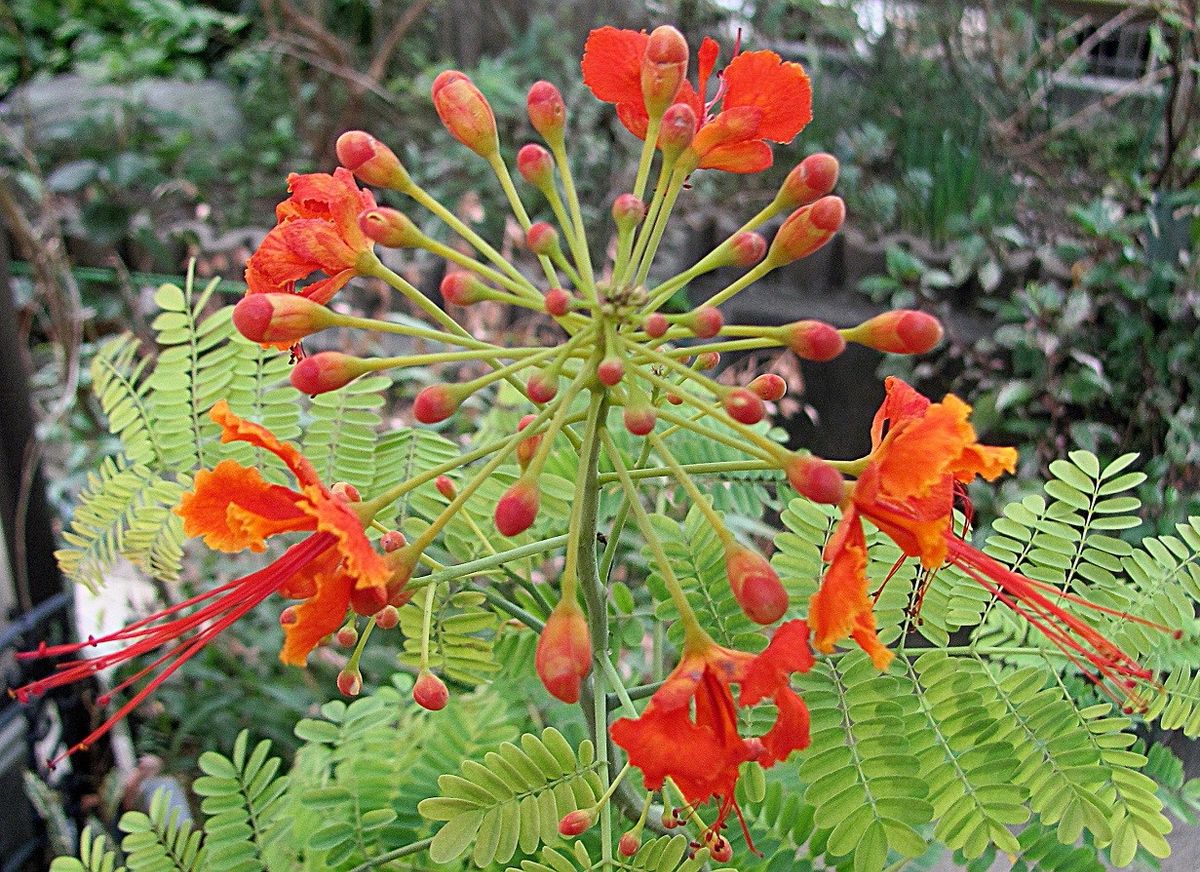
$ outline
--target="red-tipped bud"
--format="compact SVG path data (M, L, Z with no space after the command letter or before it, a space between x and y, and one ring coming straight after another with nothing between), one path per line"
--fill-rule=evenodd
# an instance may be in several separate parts
M515 452L520 468L524 471L536 453L544 437L541 433L529 437L518 442ZM533 414L528 414L521 419L517 426L518 431L524 430L537 416Z
M541 404L548 403L556 396L558 389L558 377L550 373L540 371L533 374L526 382L526 392L529 399L533 402Z
M623 416L624 425L631 434L638 436L644 436L650 433L655 427L657 418L654 407L647 405L628 406L624 409Z
M457 494L456 488L452 480L447 475L439 475L435 480L435 487L442 496L448 500L453 500Z
M445 302L460 306L469 306L486 299L488 295L488 287L476 277L465 271L450 271L444 277L440 286L440 292Z
M287 627L295 624L299 618L296 606L288 606L282 610L279 616L279 623L281 627Z
M535 659L536 671L547 690L556 698L568 704L579 701L581 680L590 672L592 664L592 646L585 616L575 603L563 600L550 614L539 638Z
M445 684L438 676L427 670L422 670L419 675L413 687L412 695L415 702L422 707L431 711L439 711L445 707L449 697L448 690Z
M377 627L383 630L390 630L397 626L399 619L399 609L394 605L388 604L373 616Z
M629 857L636 855L641 845L641 838L632 831L628 831L621 836L618 845L618 851L622 856Z
M559 834L566 837L577 836L588 830L594 824L594 815L592 811L580 809L569 813L562 818L559 823Z
M669 323L667 317L659 312L654 312L647 316L643 324L643 329L650 338L659 338L666 334L669 327Z
M938 345L944 334L943 327L937 318L926 313L912 310L895 310L883 313L845 332L846 338L879 351L898 354L925 354Z
M346 625L339 629L335 635L334 639L337 645L341 647L348 648L355 645L359 636L357 629L352 625Z
M836 157L823 153L809 155L789 173L775 199L775 203L781 210L797 208L814 202L832 191L838 179L839 165Z
M285 293L257 293L248 295L238 302L233 311L232 318L235 328L247 339L264 344L285 346L294 344L308 336L332 326L337 316L326 307L299 294Z
M374 368L372 361L333 351L312 354L298 362L292 370L290 377L291 384L298 390L310 396L341 388L351 381Z
M388 595L386 586L369 586L367 587L356 587L351 590L350 599L350 607L356 614L366 617L373 615L388 604Z
M425 244L427 238L410 218L400 211L387 207L378 207L362 212L358 219L359 226L366 237L387 248L404 248L419 247Z
M362 677L360 672L356 669L347 668L338 673L336 683L339 691L344 695L350 697L358 696L361 692L362 686Z
M540 189L548 188L553 182L553 175L554 161L549 151L540 145L530 143L524 146L518 151L517 160L517 168L524 179L532 185Z
M331 493L336 497L347 503L354 503L361 502L361 495L358 489L353 485L347 482L339 481L333 484L330 489Z
M641 84L646 110L651 118L658 116L674 99L686 75L690 51L685 38L677 29L668 25L664 25L655 29L650 35L642 61L641 72Z
M336 152L339 163L351 171L358 179L367 184L387 188L401 188L408 182L408 175L394 152L387 146L364 131L354 130L343 133L336 142Z
M840 332L829 324L815 320L803 320L782 326L784 340L793 353L802 359L820 362L828 361L840 355L845 347L845 340Z
M680 322L698 337L707 339L717 336L724 325L724 318L720 310L712 306L701 306L681 318Z
M773 402L782 398L787 393L787 382L777 374L767 373L757 377L747 385L747 389L751 391L766 401Z
M773 623L783 616L788 606L788 596L779 577L766 559L751 549L736 544L726 549L725 560L727 577L734 596L745 613L751 620L764 625Z
M760 262L766 254L768 246L766 239L760 234L755 232L741 232L736 234L730 239L731 253L731 265L743 268L749 268Z
M672 810L664 809L664 810L661 816L660 822L664 829L670 830L680 826L680 822L676 818Z
M609 387L615 386L623 379L625 370L623 361L618 357L607 357L600 362L597 366L597 377L603 384Z
M563 288L552 288L545 293L544 301L545 309L548 314L555 317L562 317L568 313L572 300L571 294Z
M688 104L678 103L669 107L663 116L657 143L665 157L676 157L691 145L697 129L697 118L694 110Z
M722 835L717 834L711 839L706 837L706 841L709 851L710 859L715 862L728 862L732 859L733 853L732 845L727 838Z
M826 244L842 225L845 217L845 206L840 197L826 196L812 204L795 210L782 224L769 249L768 258L773 266L780 266L808 256Z
M646 207L644 202L633 194L627 193L616 197L612 206L612 216L619 230L624 231L629 231L636 227L645 217Z
M681 405L683 401L682 397L675 393L671 392L666 394L666 398L669 403L676 406Z
M413 414L417 421L426 424L434 424L446 420L457 410L463 399L450 385L438 384L429 386L418 393L413 404Z
M499 148L495 117L487 100L470 79L459 71L450 70L442 73L435 79L432 88L432 96L436 111L445 127L455 138L482 157L488 158L497 153Z
M765 408L761 398L745 388L734 388L726 393L722 400L723 405L727 413L735 420L743 424L752 425L762 420L765 415Z
M815 502L834 505L841 504L845 491L845 483L841 473L826 461L812 456L804 455L794 455L786 465L785 471L791 485L800 494Z
M526 244L530 251L540 256L550 256L559 250L559 238L557 230L547 222L535 222L526 233Z
M540 501L540 494L536 481L521 478L509 488L497 503L494 515L495 527L505 536L515 536L528 529L534 522L538 513Z
M531 86L527 98L527 110L530 121L535 130L547 141L553 143L562 136L565 125L565 103L557 87L546 81L538 81Z
M403 533L398 530L390 530L382 535L380 539L380 545L386 553L391 553L400 549L406 544L406 539Z
M720 364L720 354L717 352L706 352L697 356L696 361L696 367L701 370L709 370L714 369Z

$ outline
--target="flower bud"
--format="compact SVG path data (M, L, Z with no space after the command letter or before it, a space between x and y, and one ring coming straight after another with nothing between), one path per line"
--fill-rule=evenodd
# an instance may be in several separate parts
M344 481L337 481L330 488L331 494L344 502L351 503L361 502L361 495L358 489L353 485Z
M650 433L655 428L657 417L654 408L648 404L633 406L626 406L623 413L623 421L626 428L631 434L638 436L644 436Z
M655 29L650 35L641 64L641 85L647 112L651 119L661 114L674 99L686 75L690 51L685 38L677 29L668 25L663 25Z
M673 392L666 393L666 399L670 404L678 406L682 404L683 400L681 396Z
M356 357L339 352L328 351L311 355L299 361L291 371L290 380L292 386L303 393L311 396L338 389L365 373L374 370L373 361Z
M775 204L781 211L793 209L812 203L831 192L835 186L838 178L839 166L837 159L831 155L823 153L809 155L789 173L775 198Z
M527 110L530 121L535 130L548 142L552 144L561 139L565 125L565 106L562 96L557 87L546 81L538 81L531 86L527 98Z
M788 596L779 577L766 559L754 551L741 545L734 544L726 549L725 556L726 574L734 596L746 615L752 620L764 625L773 623L783 616L788 606Z
M283 609L280 614L278 619L280 626L285 628L295 624L299 618L297 608L294 604Z
M649 337L654 339L661 338L667 331L669 327L669 322L665 315L659 312L654 312L647 316L643 324L643 329Z
M760 262L766 254L768 246L766 240L761 234L754 232L739 232L730 239L731 255L730 265L742 268L749 268Z
M556 375L543 371L539 371L530 376L526 383L526 393L530 401L541 404L548 403L556 396L558 389L558 379Z
M810 255L828 242L842 225L845 217L845 206L840 197L826 196L809 205L797 209L784 221L769 248L768 259L773 267L778 267Z
M657 143L663 154L665 159L674 159L690 146L697 130L697 119L694 111L688 104L678 103L671 106L663 115Z
M409 186L409 176L396 155L390 148L364 131L352 130L344 133L337 139L335 149L339 163L348 169L365 184L397 190Z
M449 696L447 687L439 677L427 670L422 670L419 674L413 688L412 695L415 702L422 707L431 711L439 711L446 706Z
M439 475L435 480L435 487L442 496L448 500L452 500L456 497L457 493L454 483L447 475Z
M389 604L385 606L373 616L377 627L383 630L390 630L397 626L399 619L399 610L395 605Z
M751 425L760 422L765 415L765 408L761 398L745 388L734 388L726 393L722 400L723 406L732 419L744 424Z
M522 477L507 490L497 503L494 515L495 527L505 536L515 536L528 529L534 522L538 513L540 502L540 494L536 481Z
M817 503L836 505L841 504L845 491L845 483L841 473L825 460L809 455L796 454L791 457L784 470L792 487L800 494Z
M544 438L543 434L536 434L518 442L515 452L520 467L524 472ZM519 433L538 417L533 414L528 414L519 421L517 429Z
M615 198L612 208L613 219L619 230L624 232L629 231L641 223L645 216L646 208L644 202L633 194L627 193Z
M355 645L359 636L357 629L351 623L339 629L335 635L335 643L341 647L348 648Z
M854 328L844 331L845 338L876 350L896 354L924 354L936 347L945 334L938 318L923 312L911 310L893 310L876 316Z
M539 190L546 189L553 184L553 173L554 163L550 152L540 145L530 143L525 145L517 152L517 168L524 179Z
M488 298L489 287L467 271L455 270L445 275L440 285L440 292L445 302L460 306L469 306Z
M590 672L592 665L592 646L585 616L574 602L564 599L550 614L539 638L535 659L536 671L546 689L556 698L568 704L579 701L581 680Z
M712 306L701 306L680 319L680 323L686 327L697 337L706 339L716 337L724 325L724 318L720 310Z
M618 845L618 851L622 856L629 857L636 855L641 845L641 838L632 831L628 831L621 836Z
M558 831L562 836L571 837L577 836L588 830L594 824L594 815L592 810L584 810L580 809L569 813L560 820Z
M757 377L748 384L747 388L765 401L774 402L782 398L787 393L787 382L777 374L767 373Z
M551 256L559 251L559 236L557 231L550 223L542 221L532 224L526 234L526 244L530 251L540 256Z
M382 535L380 539L380 545L386 553L391 553L400 549L406 544L406 539L403 533L398 530L390 530Z
M623 378L625 370L624 364L621 358L613 356L609 356L602 360L597 366L597 376L601 383L609 387L617 385Z
M338 673L336 683L339 691L344 695L350 697L358 696L361 692L362 686L362 677L359 670L347 668Z
M562 317L568 313L572 300L571 294L563 288L552 288L545 293L544 301L545 309L548 314L555 317Z
M733 853L732 845L727 838L717 833L713 838L706 837L706 845L709 850L710 859L715 862L728 862L732 859Z
M460 71L451 70L440 73L433 82L432 96L436 111L445 127L457 140L485 159L498 153L499 147L495 117L487 100L470 79Z
M826 323L811 319L791 323L780 328L784 340L793 353L802 359L820 362L828 361L840 355L845 347L845 339L837 329Z
M424 389L415 397L413 405L413 414L417 421L426 424L434 424L446 420L456 411L464 398L455 390L451 386L443 384L435 384Z
M358 219L359 226L365 236L384 247L393 248L422 247L428 239L410 218L398 210L387 207L378 207L363 212Z
M710 351L701 354L696 357L696 368L700 370L709 370L714 369L719 365L721 357L719 353Z
M670 830L680 826L680 822L676 819L673 810L664 808L660 821L661 824L664 829Z
M234 326L246 339L266 345L285 347L296 344L303 338L332 326L336 321L336 315L326 307L299 294L287 293L254 293L246 296L235 305L232 315Z

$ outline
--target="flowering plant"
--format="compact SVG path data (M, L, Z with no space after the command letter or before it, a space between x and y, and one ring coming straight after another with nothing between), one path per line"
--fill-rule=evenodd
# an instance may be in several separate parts
M358 396L380 390L379 373L470 363L484 374L430 383L412 397L411 416L423 427L453 419L472 396L515 397L520 422L392 469L381 446L341 481L319 473L315 455L251 419L260 393L190 403L220 428L179 469L169 523L220 551L265 551L268 538L306 534L269 563L99 639L35 649L26 658L83 654L91 645L117 645L98 657L72 660L14 692L26 700L144 654L151 657L98 702L122 701L82 744L94 742L227 627L274 594L299 601L280 610L283 661L300 666L326 636L352 649L335 683L346 697L362 693L361 654L376 630L400 629L413 657L415 705L449 718L475 667L509 668L495 652L496 616L519 638L537 638L532 667L549 697L584 710L593 735L573 747L552 729L464 762L417 806L424 819L443 822L434 835L369 851L360 833L393 821L362 816L292 841L290 851L333 867L365 869L427 849L435 862L507 863L561 837L594 839L598 866L581 840L572 857L590 868L697 868L708 860L748 868L778 823L764 798L801 795L813 811L796 844L867 871L923 852L929 834L974 858L988 849L1023 850L1008 828L1036 814L1070 843L1084 826L1120 860L1164 849L1161 803L1138 777L1123 718L1165 711L1158 671L1181 663L1173 643L1190 624L1194 590L1152 592L1141 577L1122 590L1119 540L1093 535L1107 495L1124 490L1118 467L1081 454L1051 507L1027 508L1010 525L1073 530L1079 567L1088 547L1111 555L1052 578L1016 538L1009 561L974 548L961 521L967 483L1015 471L1016 451L980 443L959 397L933 402L891 378L866 457L844 462L786 448L764 420L788 384L772 372L735 384L714 375L722 354L780 347L809 362L831 361L851 342L891 354L929 354L943 331L931 314L899 309L844 328L810 318L782 325L727 325L720 306L764 276L825 246L845 220L834 157L814 153L793 169L774 198L696 264L670 275L657 258L666 227L698 171L754 173L772 164L771 143L790 142L812 117L810 80L802 67L769 51L740 51L717 73L720 46L706 38L690 80L691 51L679 31L665 25L648 34L602 27L583 48L583 82L642 144L630 191L612 201L610 228L586 227L571 173L566 104L554 84L539 81L528 90L528 120L541 139L516 151L517 174L543 198L547 220L534 220L517 190L489 102L466 74L447 70L432 82L432 102L450 134L494 171L538 272L532 276L416 183L392 149L362 130L341 135L334 174L292 175L275 224L246 266L247 294L225 316L258 366L286 366L294 397ZM714 475L779 496L787 529L772 559L721 511ZM498 304L538 314L554 325L551 344L522 346L471 334L465 311ZM356 277L383 283L422 313L426 322L348 315L337 296ZM335 327L433 344L436 350L385 357L314 349ZM388 264L387 248L425 251L447 262L440 307ZM741 274L683 312L666 307L704 276L728 268ZM221 452L232 442L281 461L295 485ZM459 241L445 242L372 189L402 194ZM249 764L244 743L235 756L204 789L224 797ZM1071 676L1087 678L1099 704L1080 708L1063 689ZM674 489L675 516L646 508L657 481ZM552 845L522 869L564 868L574 861ZM613 633L619 614L638 614L637 639ZM967 647L950 647L949 632L977 625ZM410 447L439 437L409 428L399 433ZM650 575L642 581L631 537L639 537ZM689 457L696 444L720 452L717 462ZM908 648L910 634L925 635L936 651ZM354 706L325 713L343 723ZM1033 725L1030 707L1054 713ZM1053 769L1065 787L1038 781ZM357 450L329 440L331 455ZM153 420L137 434L154 443Z

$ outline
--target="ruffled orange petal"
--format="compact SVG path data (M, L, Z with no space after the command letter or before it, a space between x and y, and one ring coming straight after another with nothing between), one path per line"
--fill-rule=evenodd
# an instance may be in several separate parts
M327 278L312 282L305 286L300 292L305 297L319 304L326 305L340 289L346 285L357 273L352 269L346 269ZM280 343L278 347L287 347Z
M264 238L257 249L247 262L245 276L249 293L289 292L296 281L310 275L315 269L312 263L292 250L286 241L284 225L277 225Z
M319 270L331 275L353 267L358 256L358 251L351 247L332 223L317 219L298 219L281 225L277 228L283 237L283 243L299 261L309 264L309 273Z
M896 376L888 376L884 383L886 394L885 399L874 417L871 433L873 447L878 447L882 441L884 427L893 428L909 420L917 419L923 415L932 402Z
M813 646L824 653L832 653L837 642L852 636L870 657L878 669L886 669L892 658L892 653L878 640L866 574L867 556L865 537L856 512L847 513L826 549L826 558L831 562L817 592L811 599L808 621L813 631Z
M272 453L284 463L296 478L302 489L315 486L323 489L318 474L309 460L291 443L283 442L262 425L245 420L231 411L226 401L222 399L215 404L210 412L211 419L222 427L221 442L226 443L233 441L243 441Z
M607 26L592 31L586 40L581 66L584 82L596 98L604 102L635 105L645 103L641 86L641 66L649 39L646 33Z
M694 152L702 157L715 148L758 138L758 129L762 116L762 111L755 107L744 107L722 112L712 120L702 125L695 135L690 147Z
M948 395L942 403L931 404L921 417L893 427L883 441L874 461L879 470L881 491L894 496L924 497L933 491L957 465L965 450L975 444L975 431L967 420L971 408L953 395Z
M959 482L970 482L977 474L990 482L1005 473L1014 474L1018 457L1016 449L1009 447L1000 447L986 446L975 443L965 447L962 454L949 470Z
M751 106L760 108L763 114L759 129L759 137L777 142L790 142L811 120L811 84L801 64L783 61L776 53L769 51L751 51L738 54L723 71L723 79L727 88L722 105L725 113L734 108Z
M732 762L738 758L749 759L749 754L743 741L737 738L737 747L722 744L711 730L692 723L685 707L666 712L657 708L653 699L643 714L637 719L623 718L612 723L610 734L614 742L626 751L630 763L642 770L644 786L651 790L660 789L666 777L671 777L690 804L702 804L715 795L732 795L740 761Z
M316 576L316 594L295 607L295 621L284 627L285 641L280 653L280 660L286 664L303 667L309 654L324 637L337 630L345 619L354 582L346 573L333 569Z
M337 540L336 548L342 559L342 571L353 579L358 588L385 586L391 574L386 560L373 546L365 534L362 521L347 503L314 488L305 488L309 499L300 503L300 507L309 513L316 520L317 530L334 535Z
M774 696L780 689L788 687L791 674L797 672L807 672L814 662L809 644L809 627L804 621L792 620L784 623L775 631L767 648L754 658L748 666L741 682L738 705L744 707L755 705L764 698Z
M760 139L714 147L705 154L698 167L702 169L711 169L740 174L755 173L766 169L772 165L773 157L770 147Z
M758 763L765 768L786 760L790 753L807 748L811 741L809 712L803 700L787 686L777 691L773 696L777 711L776 721L771 728L761 739L765 752L757 758Z
M258 552L265 550L265 538L280 532L315 528L310 516L296 505L301 495L285 487L267 483L256 469L245 467L233 460L222 460L213 470L200 469L196 474L192 491L184 493L175 511L183 520L184 533L190 537L203 536L207 547L226 552L235 552L247 549Z

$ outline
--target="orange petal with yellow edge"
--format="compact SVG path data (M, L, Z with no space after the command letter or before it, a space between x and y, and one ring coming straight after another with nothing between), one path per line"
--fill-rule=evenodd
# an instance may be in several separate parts
M222 460L213 470L200 469L196 474L192 491L184 493L175 512L184 520L184 533L190 537L202 536L209 547L219 551L232 552L248 549L261 552L265 549L265 538L278 532L315 528L314 522L296 503L302 496L287 488L266 482L256 469L244 467L232 459Z
M222 427L221 442L226 443L233 441L243 441L274 454L289 468L302 487L315 486L323 488L316 470L294 445L279 440L271 431L259 424L245 420L231 411L226 401L222 399L215 404L209 414L212 420Z
M811 599L808 620L813 632L813 647L825 653L832 653L837 643L851 636L868 654L877 668L885 669L892 659L892 653L879 641L876 633L872 602L868 594L866 573L867 559L865 537L857 514L852 511L845 516L827 547L827 555L830 565L817 592Z
M316 594L295 607L295 621L284 626L285 641L280 653L280 660L286 664L304 667L309 654L324 637L337 630L345 619L354 580L344 572L335 569L316 576Z

